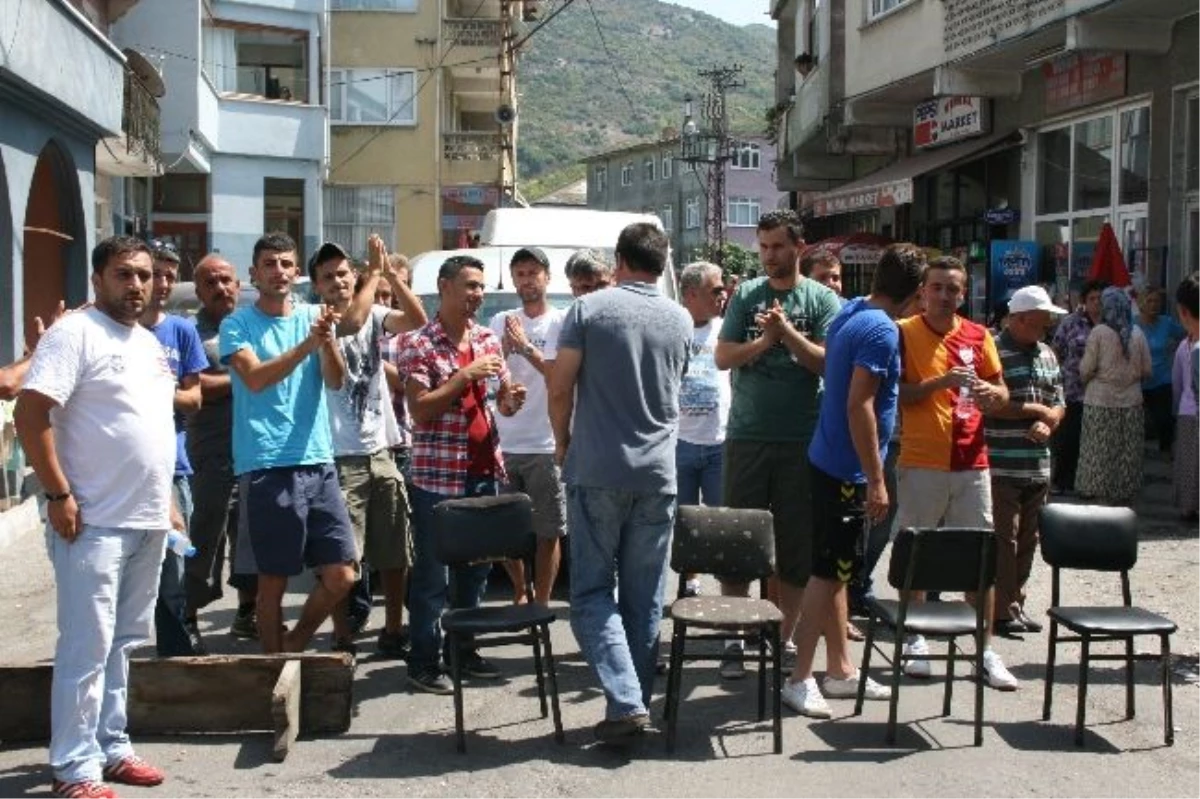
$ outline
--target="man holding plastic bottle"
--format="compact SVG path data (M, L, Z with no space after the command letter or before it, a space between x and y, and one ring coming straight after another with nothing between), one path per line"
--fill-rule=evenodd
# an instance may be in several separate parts
M897 322L901 334L902 368L900 400L904 416L898 472L898 529L910 527L980 527L993 528L988 452L982 413L1002 407L1009 399L996 346L988 329L956 314L965 296L967 274L962 263L952 256L931 260L924 273L919 294L923 302L923 313ZM917 634L905 642L905 674L926 679L931 673L926 640ZM1016 690L1019 684L989 644L983 658L986 684L999 690ZM990 590L983 599L990 637L994 592Z

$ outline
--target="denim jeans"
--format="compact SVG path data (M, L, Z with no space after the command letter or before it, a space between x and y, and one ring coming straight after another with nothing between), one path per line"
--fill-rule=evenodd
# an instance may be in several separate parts
M174 657L195 655L186 626L187 604L185 558L167 548L163 558L157 600L154 613L156 653L159 657ZM184 519L185 531L189 529L193 506L189 481L186 476L178 475L173 480L173 496Z
M409 581L409 611L411 652L408 662L409 674L415 674L438 668L442 642L440 619L449 594L451 608L471 608L480 604L491 567L490 563L450 570L437 558L433 522L433 510L438 503L455 497L433 493L414 486L410 497L413 512L414 562ZM493 495L497 493L495 480L471 481L467 496Z
M101 769L130 755L133 751L126 730L126 704L130 653L150 636L166 531L101 528L86 526L72 543L67 543L49 526L46 533L48 554L55 572L58 631L52 681L50 763L56 779L66 782L101 779Z
M720 506L722 502L722 478L723 444L700 445L678 440L675 456L677 479L677 502L682 505L697 505Z
M615 720L648 711L652 692L663 603L663 584L667 570L667 553L675 511L675 495L568 486L567 491L572 571L570 584L571 626L583 655L596 674L607 698L606 719Z

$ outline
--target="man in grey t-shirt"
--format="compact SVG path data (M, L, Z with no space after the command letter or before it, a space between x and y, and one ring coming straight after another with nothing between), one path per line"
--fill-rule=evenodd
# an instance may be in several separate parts
M647 726L662 610L661 589L673 519L676 489L675 454L681 380L686 368L692 332L691 319L680 306L659 294L654 283L668 266L668 241L662 230L640 222L624 228L616 244L616 287L581 297L567 313L558 342L558 353L550 379L550 408L558 462L564 465L570 534L572 628L584 656L600 680L607 699L606 718L595 727L600 741L617 741L640 733ZM613 591L620 590L619 607Z

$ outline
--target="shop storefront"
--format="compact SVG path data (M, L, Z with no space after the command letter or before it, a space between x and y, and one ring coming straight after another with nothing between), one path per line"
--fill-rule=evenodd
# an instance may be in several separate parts
M914 109L912 132L913 155L859 180L813 198L806 209L811 219L808 227L821 237L868 233L919 243L934 254L954 255L968 265L970 302L968 310L973 318L985 319L991 307L988 278L990 242L1016 238L1020 220L1020 136L1009 127L999 132L992 131L989 101L976 97L948 97L923 102ZM870 286L873 265L847 264L844 268L846 286Z
M1033 238L1039 244L1043 258L1053 265L1058 292L1077 288L1087 274L1100 230L1106 222L1112 224L1135 284L1162 283L1168 253L1163 245L1151 246L1148 233L1151 174L1151 96L1125 98L1126 53L1088 53L1056 60L1044 68L1046 123L1041 124L1029 142L1031 162L1035 164ZM1064 116L1062 111L1088 105L1087 110ZM1121 98L1097 108L1094 103L1112 97Z

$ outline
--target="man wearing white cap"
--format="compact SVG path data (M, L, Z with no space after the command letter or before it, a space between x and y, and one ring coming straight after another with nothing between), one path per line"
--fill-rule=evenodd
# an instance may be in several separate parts
M1041 631L1042 624L1027 615L1024 608L1025 591L1038 541L1038 511L1047 501L1051 474L1049 440L1065 415L1063 384L1057 358L1044 339L1055 317L1065 315L1068 311L1053 304L1044 288L1034 285L1018 289L1009 300L1006 330L996 339L1004 380L1010 394L1006 404L985 414L985 429L990 458L993 521L998 543L994 631L1003 634Z

